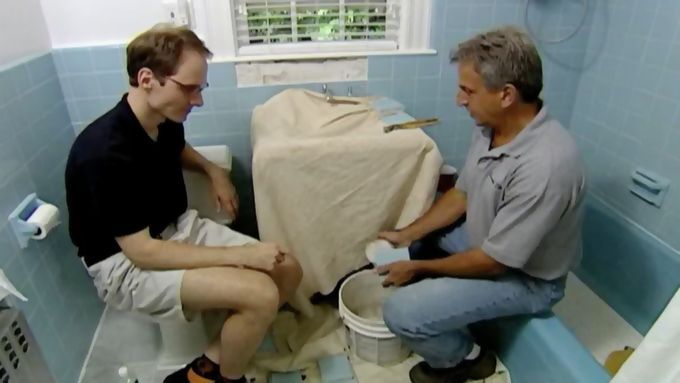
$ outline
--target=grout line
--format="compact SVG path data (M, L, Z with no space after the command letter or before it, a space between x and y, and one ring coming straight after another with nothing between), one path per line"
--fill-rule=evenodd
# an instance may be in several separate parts
M79 376L77 383L82 383L85 372L89 363L90 358L92 354L95 343L98 337L107 313L110 306L106 305L103 311L101 316L97 327L93 336L91 344L86 357L84 361Z

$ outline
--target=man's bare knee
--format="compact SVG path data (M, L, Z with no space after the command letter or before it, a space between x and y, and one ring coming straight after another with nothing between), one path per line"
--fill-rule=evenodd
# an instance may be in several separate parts
M284 269L284 273L288 278L294 285L293 287L297 287L300 283L302 279L303 275L303 271L301 265L294 256L290 255L286 257L286 260L283 265Z
M279 302L279 294L277 286L271 278L266 274L263 273L253 281L251 290L248 298L240 311L244 312L248 312L253 314L260 318L273 320L275 317L278 310Z
M213 309L228 309L238 312L256 313L267 317L275 315L278 304L278 288L270 276L264 273L252 270L231 268L218 268L186 270L181 289L181 300L184 307L191 311L199 311Z
M287 255L284 262L278 265L272 273L270 274L276 283L281 287L289 289L295 289L300 283L302 279L303 271L301 266L295 257L291 255ZM285 286L281 284L285 282Z

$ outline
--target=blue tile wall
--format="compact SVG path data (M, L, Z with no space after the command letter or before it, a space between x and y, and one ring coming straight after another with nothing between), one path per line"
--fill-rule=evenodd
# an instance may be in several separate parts
M484 1L461 0L451 1L435 1L434 6L432 32L434 47L438 52L439 68L429 62L430 58L420 58L417 81L419 86L415 97L414 114L418 117L425 117L432 114L432 106L436 105L434 114L442 120L443 124L427 130L436 141L447 162L459 167L463 164L474 124L465 111L455 105L455 95L458 87L456 67L449 62L449 52L459 43L477 33L496 26L513 25L531 29L543 61L544 77L544 98L550 111L565 127L570 128L570 118L573 107L580 70L579 66L583 59L588 36L584 28L568 40L557 45L541 42L565 36L578 24L581 18L580 9L567 4L575 2L531 2L527 13L525 2L508 0ZM400 66L403 59L395 56L393 65ZM395 86L398 80L395 76Z
M680 3L672 0L657 0L650 2L620 0L605 2L594 2L587 25L589 39L571 123L586 160L593 192L675 249L680 249L680 151L680 86L680 41L679 34ZM671 180L672 184L661 209L652 206L635 197L628 190L632 170L640 165Z
M26 303L10 299L10 303L18 305L26 316L54 376L61 383L76 382L103 309L88 275L77 257L69 239L66 225L62 224L43 241L31 241L27 249L21 250L5 218L28 193L35 192L43 199L58 206L62 213L62 222L68 222L63 178L66 157L74 138L74 134L52 55L48 53L0 68L0 266L8 277L29 299Z

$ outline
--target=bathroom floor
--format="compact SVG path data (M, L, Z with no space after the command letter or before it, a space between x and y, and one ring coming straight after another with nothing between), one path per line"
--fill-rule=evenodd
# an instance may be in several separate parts
M79 383L116 383L120 382L117 372L120 367L124 365L135 375L140 383L161 383L164 377L171 373L176 368L159 368L158 361L161 341L158 329L153 323L147 322L127 313L108 308L104 313L91 351ZM379 383L383 381L393 383L409 383L408 370L416 363L421 360L418 356L413 355L399 365L384 369L367 362L357 359L352 355L351 361L359 382ZM511 383L508 374L504 373L485 380L484 383ZM342 339L342 329L339 327L336 339ZM256 379L257 383L264 379ZM502 366L498 370L505 370Z
M80 380L83 383L97 382L106 383L119 383L118 369L125 364L137 377L140 383L162 382L166 371L157 371L157 363L160 347L160 334L156 326L152 323L143 321L127 313L108 308L104 312L90 355Z

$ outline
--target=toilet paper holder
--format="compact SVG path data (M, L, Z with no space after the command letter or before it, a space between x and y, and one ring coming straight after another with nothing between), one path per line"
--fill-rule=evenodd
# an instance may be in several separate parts
M42 205L46 204L46 202L38 199L35 193L30 193L10 214L8 219L21 249L25 249L28 245L28 240L32 237L40 232L40 228L35 224L27 221L36 210Z

